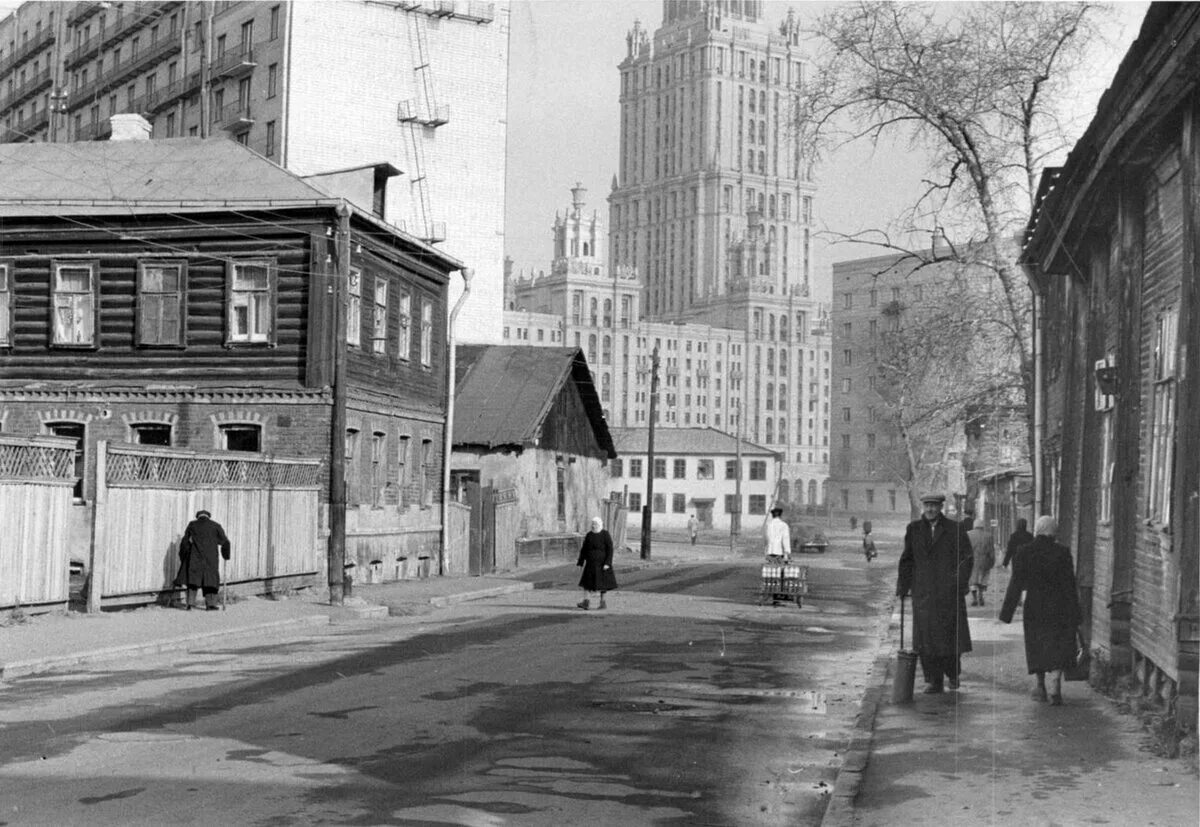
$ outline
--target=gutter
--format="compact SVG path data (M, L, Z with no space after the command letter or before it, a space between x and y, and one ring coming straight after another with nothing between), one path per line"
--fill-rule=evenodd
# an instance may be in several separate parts
M446 420L444 428L442 497L441 510L441 541L438 559L438 573L440 577L445 575L448 534L448 522L450 495L451 457L453 438L453 426L455 409L456 371L456 319L470 293L474 270L464 267L461 271L465 288L450 313L448 328L447 391Z

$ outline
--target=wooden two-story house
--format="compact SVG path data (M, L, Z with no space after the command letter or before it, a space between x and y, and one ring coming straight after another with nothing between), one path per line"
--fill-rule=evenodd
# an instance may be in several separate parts
M436 557L441 549L441 483L447 397L447 301L449 280L462 263L391 225L364 199L340 198L228 139L146 140L134 123L134 139L83 143L0 144L0 432L16 435L52 434L77 440L73 545L87 543L98 442L146 444L213 453L246 452L267 457L317 458L323 462L318 545L329 537L330 557L364 565L403 558ZM396 170L385 164L363 167L364 192L377 194ZM114 124L114 138L125 135L125 126Z

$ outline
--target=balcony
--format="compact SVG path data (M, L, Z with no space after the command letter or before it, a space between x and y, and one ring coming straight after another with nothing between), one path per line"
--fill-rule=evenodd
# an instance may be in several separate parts
M76 131L73 139L76 141L84 141L105 140L111 136L111 122L107 119L105 119L81 125Z
M214 80L237 77L251 72L257 65L254 55L253 47L246 45L216 58L212 64L211 75Z
M30 97L49 87L52 81L51 68L46 68L33 77L28 79L23 83L15 87L12 93L0 99L0 111L8 110L21 104Z
M76 2L72 7L68 13L66 19L66 26L72 26L100 11L103 5L101 2Z
M166 108L180 99L200 90L202 83L202 76L200 72L196 71L174 81L147 97L145 101L147 113L153 114Z
M123 84L128 78L140 72L149 66L179 52L180 46L178 40L169 37L161 39L136 54L130 54L119 64L103 76L77 88L70 94L69 108L73 109L91 102L93 96Z
M47 29L19 46L4 60L0 62L0 74L3 74L35 53L44 48L54 41L54 33L52 29Z
M213 122L217 124L224 129L233 131L252 126L256 119L252 115L249 102L234 101L221 107L219 111L214 113Z

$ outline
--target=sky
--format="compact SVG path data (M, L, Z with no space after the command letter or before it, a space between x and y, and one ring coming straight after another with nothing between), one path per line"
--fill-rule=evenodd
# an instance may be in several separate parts
M549 269L551 250L551 227L555 213L570 206L570 189L578 180L587 190L587 206L607 218L607 199L618 156L619 75L616 67L626 55L626 34L637 19L651 34L662 22L662 4L656 0L513 0L511 16L505 247L518 269ZM885 225L912 202L926 170L926 160L900 140L874 146L861 142L840 149L818 166L815 208L818 228L844 233ZM1096 54L1088 75L1094 83L1078 96L1085 127L1100 95L1137 32L1147 3L1116 3L1106 45ZM832 3L766 1L766 19L773 24L783 19L791 6L807 25ZM821 245L817 247L818 275L835 261L880 254L880 249L858 245ZM818 297L829 298L823 284L813 284Z

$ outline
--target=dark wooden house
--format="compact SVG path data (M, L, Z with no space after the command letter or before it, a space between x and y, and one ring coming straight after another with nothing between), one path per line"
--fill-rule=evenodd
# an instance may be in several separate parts
M1200 356L1200 277L1197 260L1200 156L1200 5L1152 3L1140 32L1099 105L1094 119L1061 168L1046 170L1025 241L1024 260L1036 287L1041 335L1038 356L1042 432L1038 434L1040 512L1058 515L1061 539L1074 549L1091 643L1109 668L1133 675L1146 697L1177 713L1179 721L1193 728L1197 717L1198 603L1200 528L1200 386L1196 369Z
M346 557L362 566L381 561L391 575L399 558L435 557L441 546L440 496L447 387L447 300L449 280L462 263L385 222L370 209L316 187L229 139L0 144L0 430L6 433L62 435L77 440L76 533L85 541L97 440L324 460L322 530L345 536ZM363 168L366 193L384 185L395 170Z

